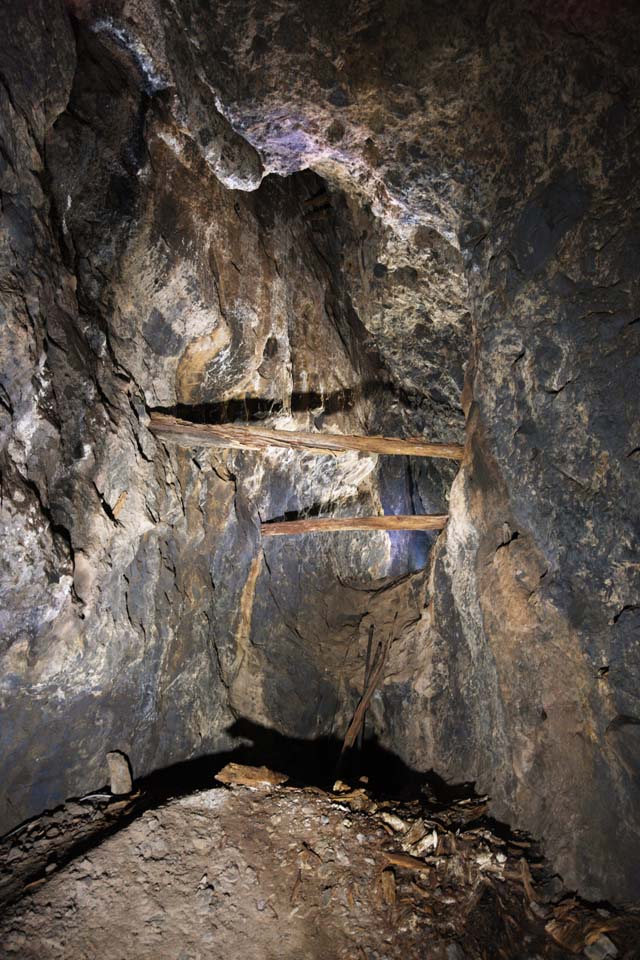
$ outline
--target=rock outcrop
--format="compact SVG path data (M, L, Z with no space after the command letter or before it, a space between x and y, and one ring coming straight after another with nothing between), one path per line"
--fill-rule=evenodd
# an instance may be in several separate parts
M0 394L3 546L1 587L2 827L99 784L106 751L124 750L138 773L233 746L229 728L239 716L307 740L343 732L361 685L363 647L369 622L398 632L386 684L373 705L372 733L410 767L475 782L491 796L495 815L538 835L567 882L592 898L628 899L640 894L638 533L638 159L638 16L633 4L465 2L453 14L447 5L365 0L352 4L120 0L10 1L3 7L0 52L2 327ZM263 419L268 425L405 434L459 442L466 435L466 459L455 480L455 463L202 450L164 446L147 429L154 408L198 419ZM446 512L452 480L449 526L440 536L368 534L260 543L259 520L309 512Z

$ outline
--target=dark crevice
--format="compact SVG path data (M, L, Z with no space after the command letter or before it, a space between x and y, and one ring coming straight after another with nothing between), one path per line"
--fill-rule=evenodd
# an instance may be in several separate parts
M195 404L180 403L170 406L149 408L149 412L170 415L192 422L218 425L235 422L245 423L254 420L261 420L287 413L321 412L325 416L352 411L358 401L372 399L396 400L408 409L413 410L420 406L421 397L409 395L405 390L390 383L382 383L374 380L326 394L315 391L293 393L283 400L271 398L249 397Z
M53 536L61 540L68 555L72 580L75 574L75 553L70 530L62 523L54 519L52 507L46 504L36 483L22 474L20 476L22 481L35 497L42 515L49 526ZM77 592L72 582L70 593L73 603L80 608L86 605ZM79 617L84 620L84 614L77 610Z
M272 517L262 522L266 523L271 523L301 520L323 516L333 516L332 511L344 505L344 501L339 504L329 502L319 503L315 503L299 510L293 510L287 511L280 515Z
M565 388L574 382L573 378L568 380L558 388L548 388L544 391L549 395L556 396L565 390Z
M95 483L93 481L93 486L98 496L103 511L110 521L116 526L121 526L121 522L116 517L110 505Z
M514 531L508 535L508 539L503 539L503 542L499 544L496 549L496 553L500 550L508 546L512 543L520 538L520 535L518 531Z
M619 612L613 617L613 623L616 624L622 616L626 613L633 611L640 610L640 605L636 604L628 604L623 606Z
M12 417L14 410L9 395L7 391L4 386L0 382L0 404Z

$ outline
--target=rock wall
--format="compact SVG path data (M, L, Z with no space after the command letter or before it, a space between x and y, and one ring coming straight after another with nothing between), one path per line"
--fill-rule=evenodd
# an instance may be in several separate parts
M127 751L137 773L231 746L231 723L240 716L303 739L342 731L360 687L365 625L401 626L385 688L374 703L372 732L411 767L475 782L491 795L495 815L538 834L566 880L591 897L627 898L639 895L638 534L638 313L638 15L631 4L462 3L455 12L441 3L207 3L117 0L5 4L0 76L2 159L2 513L2 825L103 782L106 750ZM165 448L147 430L149 409L177 409L194 418L264 417L271 424L460 438L467 413L467 454L451 491L449 527L427 561L433 537L356 536L259 543L258 520L311 510L435 512L445 508L455 467L350 456L338 459Z

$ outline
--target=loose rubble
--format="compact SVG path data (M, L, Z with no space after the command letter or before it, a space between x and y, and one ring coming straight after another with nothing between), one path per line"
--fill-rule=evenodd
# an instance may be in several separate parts
M374 796L365 784L336 784L332 793L316 787L291 787L280 773L231 763L216 776L221 785L150 807L151 798L139 793L126 801L93 798L71 803L24 826L0 845L0 894L8 905L0 924L4 956L26 960L100 956L102 960L167 957L284 958L429 958L433 960L537 960L582 956L591 960L635 960L640 939L640 914L588 905L565 891L529 837L509 832L486 818L486 798L465 798L445 803L422 797L403 802Z

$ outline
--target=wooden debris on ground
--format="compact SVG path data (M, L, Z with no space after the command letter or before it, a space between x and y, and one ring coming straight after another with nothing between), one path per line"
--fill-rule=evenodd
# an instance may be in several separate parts
M293 916L317 909L331 915L343 910L356 919L366 909L386 911L392 929L406 925L431 942L448 943L453 938L464 947L464 955L477 960L536 956L543 960L559 960L559 956L580 956L585 960L630 960L640 939L640 915L587 904L558 887L531 839L518 835L496 835L492 822L479 812L486 798L464 798L445 802L416 799L404 802L371 794L360 781L352 788L344 781L336 785L342 792L330 795L318 788L253 791L235 799L243 804L252 803L258 813L261 804L272 803L307 822L310 832L288 853L282 848L288 871L283 909ZM4 840L6 862L0 872L13 872L12 889L20 879L20 892L34 893L64 866L66 852L88 839L89 816L106 837L114 831L106 811L122 806L119 800L100 810L75 802L63 810L42 816ZM217 776L221 782L248 787L282 784L286 778L268 768L230 764ZM278 915L266 894L258 901L260 916ZM314 804L324 804L324 816L313 815ZM198 888L209 891L208 873ZM30 865L21 865L18 855L30 858ZM345 846L347 836L357 838L357 843ZM122 809L127 817L131 802ZM234 791L224 791L225 796L234 797ZM275 819L286 824L287 815Z
M514 932L514 948L518 941L518 929L527 914L532 925L540 924L549 942L575 955L581 954L588 960L612 960L633 955L620 953L615 939L629 940L629 930L640 929L640 918L599 909L563 892L561 888L550 895L544 892L550 883L543 860L531 852L533 845L531 839L515 835L503 838L496 835L485 818L487 797L462 798L433 808L428 819L418 805L404 805L372 797L362 786L345 791L346 783L339 781L340 792L330 799L349 808L356 814L373 816L398 847L382 852L381 887L374 894L375 902L411 903L433 930L445 931L458 922L461 912L471 915L474 902L480 900L488 884L496 884L496 901L504 913L504 921ZM542 940L538 945L540 956L548 954ZM494 956L512 957L502 949ZM557 956L550 945L550 956Z
M390 851L384 854L385 858L389 864L402 868L415 871L424 871L430 869L430 865L424 860L407 854L398 853Z
M387 868L382 871L381 876L382 893L384 902L389 905L396 903L396 879L394 871L390 868Z
M273 771L265 766L257 767L230 762L215 775L216 780L226 785L259 786L277 786L285 783L289 780L286 775Z
M601 940L601 947L607 951L602 954L602 960L609 956L613 958L618 955L617 949L607 935L616 930L617 923L614 917L605 911L606 916L596 915L575 897L569 897L554 906L552 919L546 924L545 929L555 942L572 953L580 954ZM607 948L607 942L611 944L611 948ZM597 955L597 948L593 952Z

